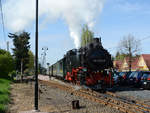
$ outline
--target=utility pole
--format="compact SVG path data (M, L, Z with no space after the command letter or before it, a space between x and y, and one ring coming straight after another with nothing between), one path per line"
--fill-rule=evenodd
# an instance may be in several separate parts
M131 72L132 64L132 56L131 49L131 45L129 41L129 72Z
M9 51L9 41L7 41L7 51Z
M47 67L49 67L47 69L49 78L50 78L50 69L49 65L51 64L49 63L47 63Z
M21 82L23 82L23 59L21 59Z
M42 62L42 66L43 68L46 67L46 52L48 49L48 47L42 47L43 52L42 55L43 55Z
M34 106L36 111L38 111L38 0L36 0L36 24L35 28L36 26L35 39L35 93Z
M42 63L41 61L42 69L42 74L46 74L46 51L49 49L46 47L42 47L43 52L42 55Z

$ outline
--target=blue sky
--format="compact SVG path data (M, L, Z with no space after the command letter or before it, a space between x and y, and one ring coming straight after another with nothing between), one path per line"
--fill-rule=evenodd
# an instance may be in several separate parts
M93 19L95 23L95 24L92 29L92 30L95 34L96 37L101 37L103 46L113 55L114 55L117 50L117 46L122 37L129 35L127 34L131 34L136 37L134 38L141 39L142 39L150 36L150 0L106 0L104 4L101 12L97 12ZM57 19L46 19L45 20L44 15L40 17L39 26L39 58L41 57L42 49L40 48L44 47L48 47L47 55L46 56L47 62L54 63L58 60L63 57L63 56L66 52L67 51L75 47L73 40L70 35L70 30L69 32L68 23L64 20L65 19L60 17ZM31 49L34 53L35 39L35 20L34 20L30 22L30 24L25 27L24 26L24 30L31 33ZM150 50L149 46L150 38L146 39L141 42L141 49L142 49L141 53L150 54ZM2 25L0 25L0 47L3 49L7 48L6 47L5 41L4 41L2 29ZM10 41L10 48L12 48L12 40L8 39L7 34L9 32L15 32L7 26L5 27L6 33L6 41ZM6 14L6 12L5 11L4 14L4 18Z

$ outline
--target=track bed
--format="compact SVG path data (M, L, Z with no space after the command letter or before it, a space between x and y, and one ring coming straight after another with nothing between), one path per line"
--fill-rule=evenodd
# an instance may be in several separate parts
M65 83L58 81L50 81L44 82L46 81L42 81L40 82L46 85L54 86L60 89L64 90L68 92L68 94L70 93L74 95L79 96L87 100L94 101L92 102L103 104L101 105L112 107L110 108L115 108L115 109L123 112L136 113L150 112L150 105L148 103L144 103L143 99L141 100L140 98L139 100L135 98L130 98L130 96L126 97L123 95L119 95L119 93L117 92L113 93L111 92L107 92L104 94L100 93L81 87L76 88L76 86L71 85L67 83Z

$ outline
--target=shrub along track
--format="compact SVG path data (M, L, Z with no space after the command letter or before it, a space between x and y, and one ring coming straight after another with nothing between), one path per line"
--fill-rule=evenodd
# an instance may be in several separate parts
M121 111L127 113L149 113L150 111L150 106L139 101L135 101L128 99L123 98L118 96L111 92L101 93L88 89L81 89L77 90L74 88L68 85L64 85L57 82L51 81L45 81L39 80L39 83L42 85L48 85L58 88L62 90L64 90L74 95L82 97L86 99L88 99L94 102L100 103L101 104L106 105Z

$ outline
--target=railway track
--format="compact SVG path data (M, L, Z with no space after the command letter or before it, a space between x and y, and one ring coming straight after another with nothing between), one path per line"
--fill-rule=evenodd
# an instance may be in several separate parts
M118 96L111 92L106 92L105 94L101 93L99 93L95 91L88 89L80 89L76 90L76 89L70 86L64 84L60 84L56 82L51 81L47 81L39 80L40 84L48 85L58 88L62 90L64 90L72 94L73 95L79 96L92 101L95 102L105 105L109 106L116 109L126 113L150 113L150 105L145 104L139 101L137 101L130 99L123 98Z
M140 105L146 108L149 108L150 109L150 105L149 104L145 104L144 102L137 100L130 98L132 97L129 98L121 97L117 95L114 93L107 91L106 94L110 95L117 98L121 98L129 101L133 103L137 103L135 104ZM150 113L150 110L147 111L149 111Z
M95 91L81 91L83 92L93 96L97 98L98 96L98 99L102 99L102 104L103 102L106 105L111 106L111 107L119 109L121 111L131 113L137 113L137 112L141 113L145 113L145 112L149 113L150 111L150 105L145 104L139 101L132 100L124 98L118 96L113 93L109 92L106 92L106 94L102 94ZM100 101L101 101L101 100L97 100Z

